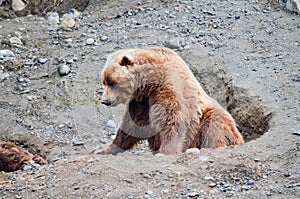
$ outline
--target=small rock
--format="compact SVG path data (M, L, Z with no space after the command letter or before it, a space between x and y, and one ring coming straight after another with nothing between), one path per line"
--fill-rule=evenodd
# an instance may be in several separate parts
M171 49L181 49L186 45L185 40L184 38L175 38L171 39L167 41L164 42L164 46Z
M200 150L197 148L189 148L191 149L187 149L186 153L189 154L200 154Z
M29 96L31 95L27 96L28 101L32 101L33 100L33 96Z
M88 38L86 42L86 44L91 45L93 45L95 41L93 38Z
M165 195L170 193L170 190L168 189L166 189L161 192Z
M84 141L74 140L73 141L73 146L81 146L85 145L85 142Z
M268 196L272 196L272 193L270 192L266 192L267 197Z
M154 193L150 190L149 190L145 192L147 193L145 194L151 195Z
M296 131L298 132L293 132L293 136L294 135L300 136L300 131Z
M144 178L150 178L152 177L148 174L146 174L145 173Z
M188 194L189 197L194 197L199 196L199 193L194 191L189 193Z
M26 6L26 5L23 0L12 0L12 4L11 4L13 11L19 11L23 10Z
M24 63L24 66L29 67L33 66L35 64L31 61L28 61Z
M61 27L66 30L67 30L74 27L76 25L76 21L72 18L65 18L61 23Z
M65 19L65 18L69 18L69 17L74 19L80 16L81 14L81 12L79 12L75 9L73 8L68 11L68 12L64 14L62 18Z
M247 183L247 185L254 185L254 181L252 180L248 180Z
M11 37L9 40L9 42L13 45L23 45L23 44L20 38L16 37Z
M31 164L27 164L23 166L23 170L25 171L28 171L32 169L33 168Z
M50 23L53 24L58 24L59 22L59 14L56 12L48 12L47 14L47 18Z
M109 37L107 36L103 36L103 34L100 38L100 40L104 42L109 40Z
M112 128L116 128L117 127L114 121L112 120L108 120L106 124L108 127Z
M240 19L240 17L241 16L237 15L236 14L235 19Z
M241 187L241 190L245 190L245 191L249 190L248 186L244 185Z
M44 64L49 60L46 58L39 58L38 61L39 63Z
M58 68L58 73L63 76L69 74L70 70L69 66L64 64L62 66L61 64Z
M4 50L0 50L0 58L14 57L15 55L11 50L5 49Z
M205 175L204 180L209 181L213 180L215 179L211 176L206 176Z
M72 128L73 128L73 123L71 119L66 122L67 127Z
M7 73L0 73L0 82L4 81L5 80L9 77L9 74Z

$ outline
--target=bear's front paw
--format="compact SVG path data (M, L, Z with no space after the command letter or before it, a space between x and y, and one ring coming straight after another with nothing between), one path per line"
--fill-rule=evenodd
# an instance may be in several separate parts
M92 153L97 154L111 154L115 155L116 154L125 151L113 144L108 146L101 148L99 147L94 149L93 151L92 149Z

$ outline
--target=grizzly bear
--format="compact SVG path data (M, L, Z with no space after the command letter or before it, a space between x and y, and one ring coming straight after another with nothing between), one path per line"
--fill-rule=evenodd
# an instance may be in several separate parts
M171 154L176 154L184 152L189 148L212 148L243 144L244 142L243 138L236 127L235 122L231 115L204 91L187 65L180 56L171 50L166 48L149 48L145 49L134 49L120 50L109 56L101 75L101 80L104 86L104 90L101 103L108 106L116 106L119 104L125 104L125 112L115 138L109 146L102 148L93 150L94 153L101 154L116 154L134 148L141 140L147 140L150 148L154 153Z
M24 165L30 163L28 162L32 162L45 163L45 160L38 156L35 156L20 147L15 145L15 144L8 142L1 142L0 145L0 171L9 172L15 171L21 169Z

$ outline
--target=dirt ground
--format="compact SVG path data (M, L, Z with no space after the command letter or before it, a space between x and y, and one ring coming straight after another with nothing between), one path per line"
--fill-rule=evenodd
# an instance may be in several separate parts
M78 24L75 28L65 29L55 27L43 16L32 15L0 21L0 50L9 49L15 54L11 56L0 55L0 141L11 141L46 159L49 163L45 165L32 164L24 166L24 170L10 173L0 172L0 199L9 198L228 198L300 198L300 160L299 156L300 138L300 16L286 11L278 1L231 0L227 1L178 1L172 0L150 1L136 1L114 0L112 1L92 1L77 19ZM154 156L147 148L147 143L142 143L138 149L115 156L109 155L95 155L90 153L93 148L110 143L114 136L122 114L123 107L109 108L99 104L101 86L99 77L107 55L118 49L144 47L165 46L173 48L184 58L205 90L231 112L247 143L243 145L216 149L206 149L174 156ZM66 76L59 75L57 68L63 65L71 70ZM21 43L10 43L12 37L20 38Z

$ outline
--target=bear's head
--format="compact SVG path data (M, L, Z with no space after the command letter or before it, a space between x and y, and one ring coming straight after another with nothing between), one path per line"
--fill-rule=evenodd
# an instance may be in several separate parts
M127 104L133 95L135 93L140 90L141 84L153 85L159 77L148 69L153 69L153 66L158 67L163 65L171 60L180 61L177 55L173 54L175 53L169 49L165 48L150 48L148 49L129 49L121 50L117 51L109 56L106 63L101 75L101 80L104 86L104 92L102 96L101 103L108 106L116 106L119 104Z
M103 84L104 88L104 92L102 96L101 103L108 106L116 106L119 104L125 104L131 96L134 84L134 79L130 71L130 67L132 67L134 63L129 50L121 50L114 53L108 57L106 64L102 72L101 76L101 80Z

